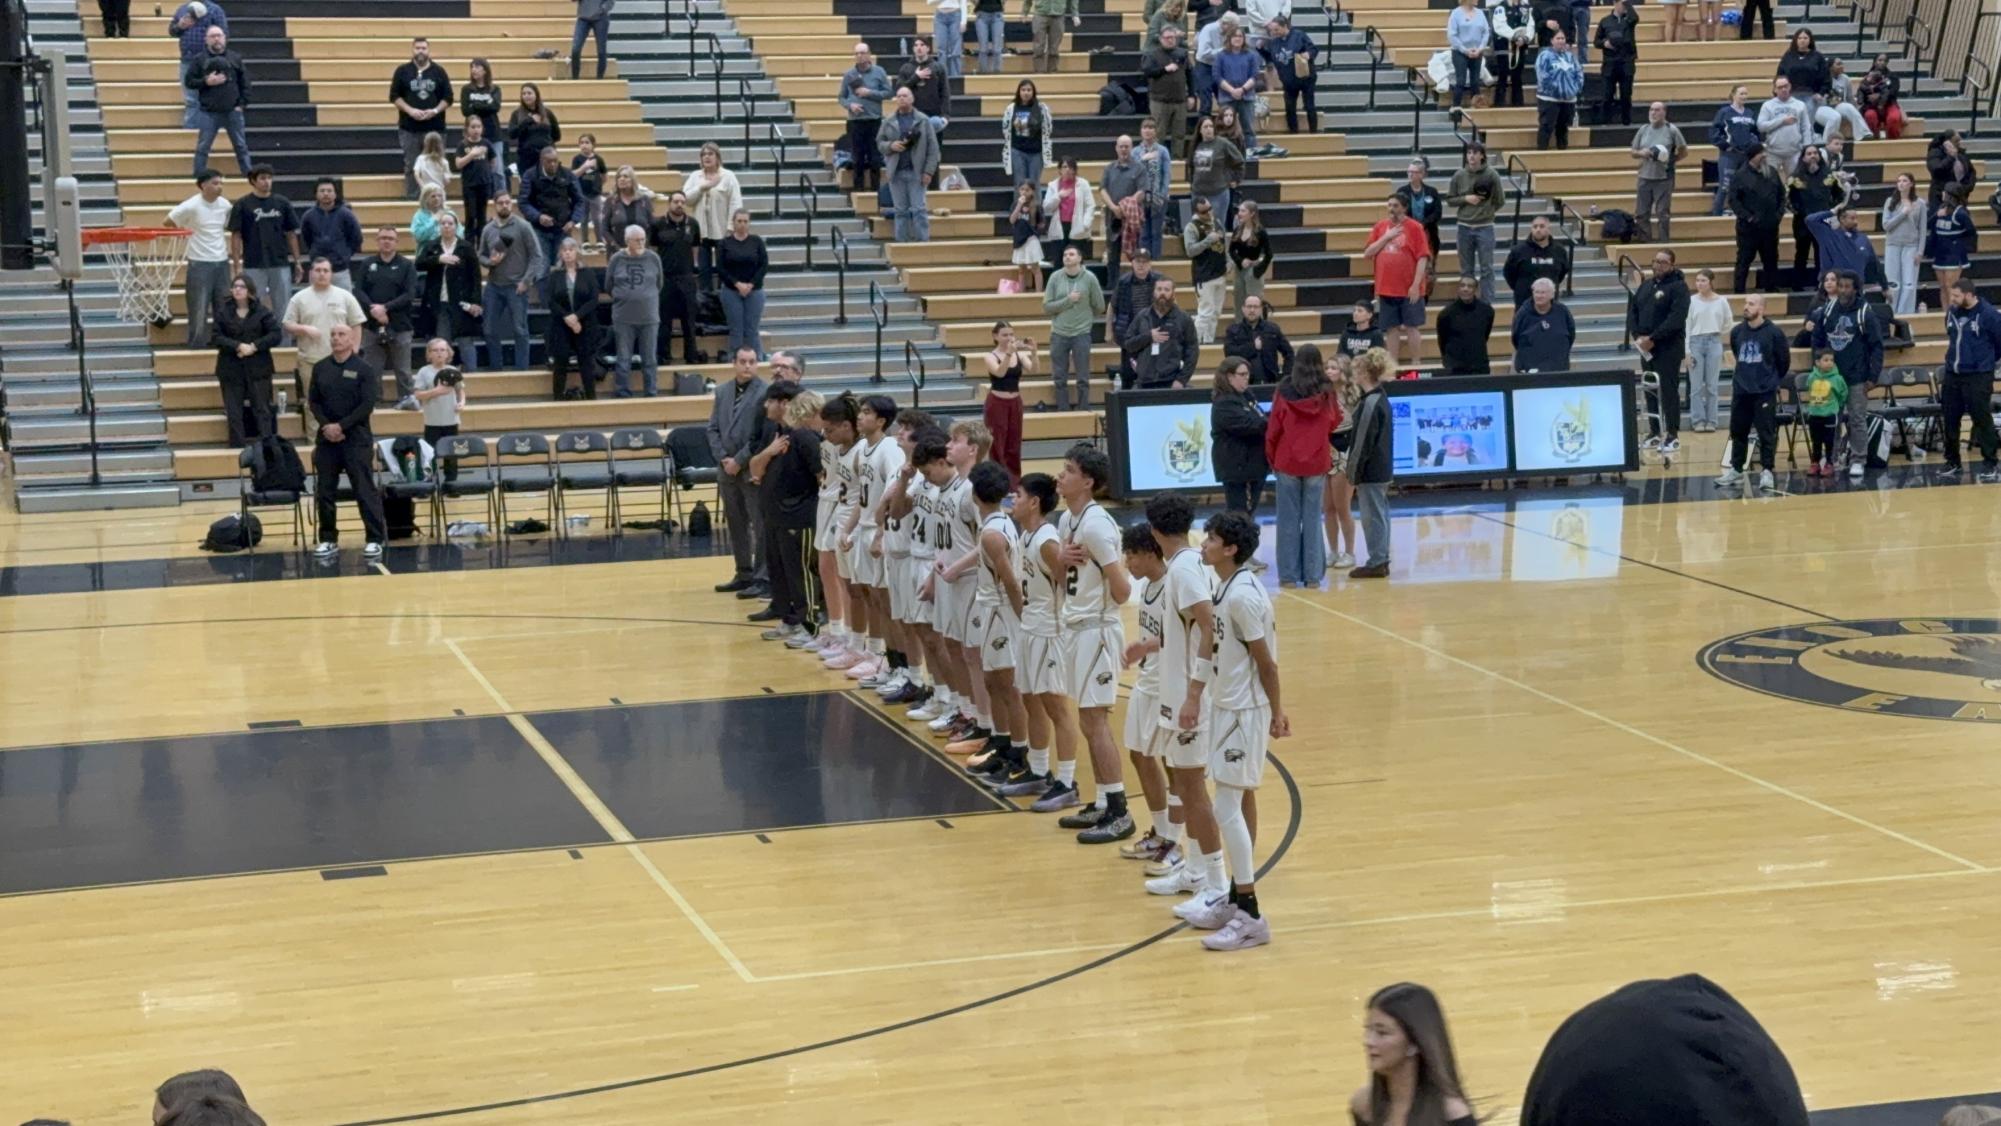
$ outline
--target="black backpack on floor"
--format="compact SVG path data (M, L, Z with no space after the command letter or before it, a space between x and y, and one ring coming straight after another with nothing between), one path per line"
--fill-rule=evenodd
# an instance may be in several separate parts
M257 439L259 452L253 484L255 491L262 493L283 492L302 493L305 485L305 470L296 450L289 441L275 435L267 435Z
M262 534L261 522L255 514L231 514L213 522L200 546L202 550L218 553L232 553L249 549L261 542Z
M712 517L704 501L697 501L687 517L687 534L691 536L707 537L712 534Z

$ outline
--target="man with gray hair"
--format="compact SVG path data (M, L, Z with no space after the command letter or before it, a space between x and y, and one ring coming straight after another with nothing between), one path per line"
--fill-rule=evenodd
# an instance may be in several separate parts
M734 577L714 588L720 593L734 593L745 600L769 596L768 561L762 555L755 520L759 507L750 480L749 465L762 414L762 398L767 385L756 373L757 359L755 347L743 347L733 353L733 378L717 382L711 415L706 428L709 450L719 465L718 492L735 564Z
M1514 370L1520 373L1569 371L1571 350L1576 338L1575 322L1569 309L1556 300L1556 284L1544 277L1533 282L1530 301L1516 309L1511 335L1515 349Z
M1229 36L1240 24L1240 18L1235 12L1226 12L1217 20L1201 28L1195 36L1195 93L1198 100L1197 117L1208 116L1212 109L1216 87L1213 65L1216 55L1220 53Z
M611 297L615 360L614 398L632 397L629 378L633 355L638 354L644 379L643 393L648 397L658 396L657 341L659 326L659 297L664 279L661 257L647 246L647 229L634 223L623 231L624 247L610 256L606 268L607 287Z
M926 197L926 191L939 167L939 150L935 132L928 117L915 111L913 92L906 85L895 92L895 112L885 116L875 139L890 181L896 242L928 242L930 233Z
M1638 129L1631 144L1631 155L1639 162L1635 214L1639 237L1644 241L1671 241L1671 215L1677 163L1687 153L1687 144L1679 128L1668 121L1668 110L1665 102L1655 101L1649 105L1647 122Z

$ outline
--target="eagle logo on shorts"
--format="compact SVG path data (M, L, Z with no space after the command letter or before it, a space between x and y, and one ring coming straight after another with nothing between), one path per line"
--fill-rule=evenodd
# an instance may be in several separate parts
M976 614L970 618L970 624L973 629L977 629L981 627L981 618Z
M1111 684L1114 678L1110 672L1100 672L1095 679L1096 684L1102 686Z
M1045 667L1048 669L1056 669L1059 663L1053 658L1047 661Z
M1007 647L1008 639L1004 636L999 636L992 639L991 645L997 651L1003 650Z
M1176 732L1175 738L1177 743L1183 746L1187 746L1193 744L1199 735L1196 731L1188 730L1181 730Z
M1226 763L1237 763L1242 761L1246 756L1246 751L1239 748L1228 748L1223 751L1223 758Z

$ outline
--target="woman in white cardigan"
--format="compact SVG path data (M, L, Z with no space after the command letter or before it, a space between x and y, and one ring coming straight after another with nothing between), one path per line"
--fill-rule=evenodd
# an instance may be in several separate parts
M1033 81L1025 79L1018 83L1014 101L1001 113L1000 122L1002 138L1002 168L1010 174L1012 188L1017 191L1024 182L1040 186L1043 169L1053 156L1053 118L1046 104L1040 103L1037 87Z
M719 241L730 230L731 218L736 211L746 207L738 181L732 172L722 167L720 148L712 142L702 144L699 154L700 167L689 174L683 188L687 209L696 219L701 235L699 263L701 285L704 290L713 290Z
M1086 263L1092 260L1091 234L1095 215L1093 186L1078 175L1078 166L1075 158L1065 157L1060 163L1058 176L1044 188L1042 205L1047 224L1043 245L1049 261L1061 262L1064 248L1075 244Z

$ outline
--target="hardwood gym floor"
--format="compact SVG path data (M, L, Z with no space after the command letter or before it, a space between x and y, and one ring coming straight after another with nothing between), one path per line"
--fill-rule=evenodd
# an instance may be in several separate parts
M1576 1006L1632 978L1701 971L1740 996L1786 1049L1816 1110L1949 1097L2001 1088L1991 1048L2001 1030L2001 828L1988 787L2001 783L2001 493L1982 487L1826 487L1764 500L1713 497L1714 451L1607 489L1433 493L1405 501L1394 522L1397 581L1278 596L1282 663L1294 730L1260 804L1273 946L1230 956L1205 953L1140 886L1136 868L964 783L941 754L811 662L758 641L710 558L664 558L657 537L605 550L391 548L383 575L352 558L319 582L277 542L246 559L188 552L211 511L0 517L0 1019L12 1032L0 1109L89 1123L141 1121L157 1080L191 1066L231 1069L272 1123L1045 1122L1086 1114L1115 1121L1329 1122L1362 1076L1357 1006L1382 983L1423 980L1446 1000L1465 1074L1482 1109L1509 1123L1546 1034ZM1938 1107L1918 1104L1820 1116L1848 1126L1936 1122Z

